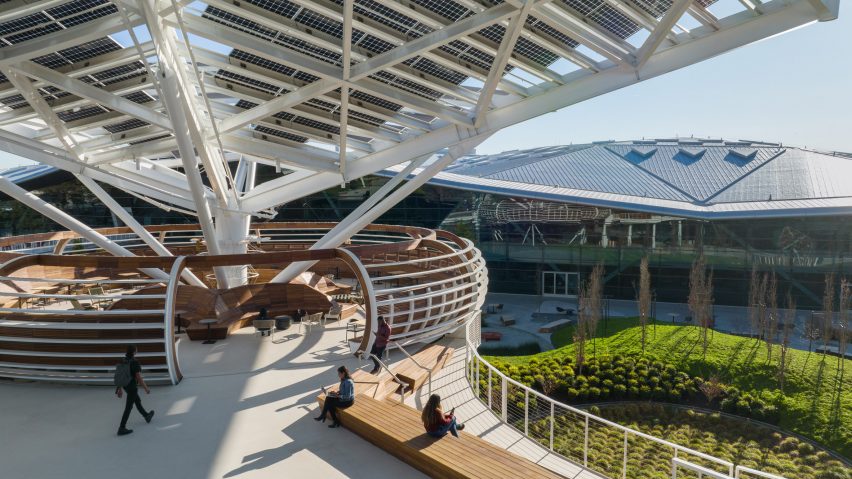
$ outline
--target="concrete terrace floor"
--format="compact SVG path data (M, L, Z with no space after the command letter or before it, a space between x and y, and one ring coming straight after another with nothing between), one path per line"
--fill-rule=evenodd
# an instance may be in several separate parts
M179 355L184 378L180 385L153 387L150 395L141 395L144 406L157 412L150 425L134 410L127 426L135 432L125 437L115 436L124 402L116 398L111 387L56 385L0 381L0 475L3 479L102 478L267 478L271 477L370 478L417 478L426 476L343 428L332 430L312 420L318 413L315 399L320 386L337 382L335 368L342 364L352 369L372 366L370 362L358 363L344 343L344 322L320 328L303 337L296 326L275 335L275 342L255 335L250 327L212 345L180 340ZM527 457L553 467L554 457L495 418L464 389L463 354L454 356L451 368L435 382L437 392L447 395L448 404L460 406L457 412L468 418L471 431ZM555 469L573 473L567 477L586 477L576 465L557 461ZM395 351L389 361L399 361L403 356ZM421 398L409 400L420 405Z

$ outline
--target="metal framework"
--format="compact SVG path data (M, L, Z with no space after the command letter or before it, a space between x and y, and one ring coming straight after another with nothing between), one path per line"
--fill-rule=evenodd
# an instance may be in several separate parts
M742 11L720 18L712 13L714 0L679 0L656 2L637 0L305 0L192 2L180 0L47 0L39 2L9 1L0 6L0 149L74 173L108 205L113 203L94 181L123 189L159 207L179 209L197 215L210 254L244 253L251 216L270 217L275 207L315 192L451 147L452 159L502 128L697 62L811 22L836 19L840 0L804 0L742 1ZM365 223L353 215L325 243L338 244ZM255 185L256 165L275 165L278 177ZM241 280L225 267L216 269L217 279L226 287ZM395 204L390 190L388 200L369 207L371 218ZM681 25L686 15L702 25L689 30ZM46 213L47 208L31 197L27 204ZM70 225L62 212L50 210L53 218ZM440 170L436 166L420 172L419 180ZM140 229L130 218L123 218L131 228Z

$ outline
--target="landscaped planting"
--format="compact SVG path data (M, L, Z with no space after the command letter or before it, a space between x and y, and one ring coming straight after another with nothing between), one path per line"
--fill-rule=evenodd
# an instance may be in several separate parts
M852 479L852 473L842 462L806 442L752 422L748 422L715 413L699 412L650 403L628 403L612 406L592 407L590 411L594 414L673 443L741 465L795 479ZM663 479L671 477L672 448L640 437L630 436L628 440L626 477L632 479ZM590 423L588 466L611 477L621 477L624 460L624 434L618 430ZM554 450L567 457L583 463L584 421L574 414L558 415L554 427ZM546 418L533 421L530 425L531 437L549 437L550 419ZM724 473L728 472L724 467L681 452L678 457ZM543 445L550 446L546 441L541 441Z
M784 392L780 391L777 377L779 352L776 347L769 361L764 342L712 331L706 355L702 353L697 326L658 324L648 327L648 343L643 357L639 339L641 333L635 318L617 318L600 325L597 338L586 346L587 362L582 371L574 365L575 350L570 342L555 350L531 356L491 357L486 359L512 378L566 403L583 404L599 402L643 400L699 406L771 423L819 442L847 457L852 456L852 361L799 350L789 350ZM570 336L570 330L559 334L565 342Z

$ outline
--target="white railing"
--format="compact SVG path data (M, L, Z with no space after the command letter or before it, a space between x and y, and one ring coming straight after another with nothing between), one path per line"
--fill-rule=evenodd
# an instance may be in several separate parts
M737 465L735 469L734 479L746 479L751 477L755 477L763 479L785 479L784 477L777 475L750 468L742 466Z
M636 473L650 469L662 476L670 474L671 459L687 459L700 462L702 467L733 477L735 468L733 463L629 428L557 401L508 377L482 358L468 334L468 344L466 355L466 375L475 394L502 421L553 452L592 470L602 473L609 477L626 479ZM651 443L655 450L653 463L646 462L632 468L629 460L631 445L635 447L641 443ZM614 462L611 450L598 443L601 439L620 442L618 457ZM485 379L485 384L481 386L481 379Z
M701 479L705 478L712 479L734 479L732 476L716 472L705 467L673 457L671 471L671 479L677 479L679 471L683 469L697 474L697 479Z

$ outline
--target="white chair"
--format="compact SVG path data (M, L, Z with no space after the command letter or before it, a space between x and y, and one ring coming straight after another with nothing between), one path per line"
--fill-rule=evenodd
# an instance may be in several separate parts
M300 323L300 331L305 327L309 333L312 327L319 324L320 326L323 314L321 311L320 313L316 313L307 315L303 317Z
M323 321L323 325L327 324L329 320L335 321L339 323L342 318L342 307L338 306L336 307L332 307L324 316Z
M276 321L273 319L261 320L255 319L252 323L255 329L255 334L259 333L263 333L268 331L273 340L276 329Z

